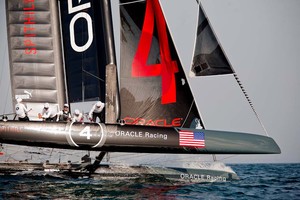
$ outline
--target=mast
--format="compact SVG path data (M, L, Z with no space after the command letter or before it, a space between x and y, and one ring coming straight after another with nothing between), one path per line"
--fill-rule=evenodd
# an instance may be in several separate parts
M116 60L113 31L111 11L111 5L110 0L103 0L101 8L103 13L102 17L104 29L105 45L105 49L107 61L106 70L106 95L105 97L106 103L105 116L106 114L105 121L107 123L116 123L119 118L120 114L120 107L118 83L117 73Z

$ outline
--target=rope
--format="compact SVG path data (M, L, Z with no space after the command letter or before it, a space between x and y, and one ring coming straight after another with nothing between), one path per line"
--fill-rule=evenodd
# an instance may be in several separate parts
M1 73L0 88L2 85L2 80L4 80L3 76L5 76L5 73L4 75L3 71L5 67L4 63L5 59L5 55L6 56L8 51L7 50L8 46L7 48L7 45L5 45L4 52L2 58L2 64ZM4 109L3 113L5 113L7 108L8 92L10 88L9 86L8 88L7 86L5 95L6 99L5 97ZM9 80L10 82L10 79Z
M232 155L230 156L225 157L221 159L219 160L221 161L226 160L231 158L239 156L240 155Z
M181 128L182 128L186 121L190 113L195 100L193 98L193 100L190 107L188 112L183 123L182 124Z
M256 116L256 117L258 120L266 135L269 136L269 135L259 116L255 109L253 104L251 100L243 86L236 73L233 74L236 80L244 95L253 111Z
M125 3L121 3L119 4L120 6L123 5L131 4L140 2L144 2L147 0L135 0L137 1L133 1Z

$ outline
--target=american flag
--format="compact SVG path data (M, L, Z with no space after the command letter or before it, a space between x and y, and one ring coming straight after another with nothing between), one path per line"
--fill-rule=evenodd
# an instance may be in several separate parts
M179 133L179 145L182 146L186 146L195 147L204 148L205 146L205 140L204 133L202 132L196 132L185 130L180 130Z

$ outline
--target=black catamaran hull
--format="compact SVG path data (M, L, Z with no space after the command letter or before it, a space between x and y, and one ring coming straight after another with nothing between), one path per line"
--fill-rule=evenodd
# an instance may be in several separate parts
M267 154L280 153L280 149L273 139L265 136L233 132L216 131L200 129L193 129L166 127L138 126L95 123L65 123L61 122L57 123L8 121L6 122L0 122L0 142L4 143L57 148L85 150L116 152L162 153L176 153L215 154ZM192 137L186 136L186 134L192 135ZM196 137L200 135L200 139Z

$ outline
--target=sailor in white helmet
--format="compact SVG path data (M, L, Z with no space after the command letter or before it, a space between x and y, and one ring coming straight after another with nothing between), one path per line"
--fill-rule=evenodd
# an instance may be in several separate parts
M57 114L53 114L51 109L49 103L45 103L41 114L43 119L43 121L54 121L54 119L56 115Z
M63 110L59 111L57 114L57 120L55 121L62 121L67 122L71 121L71 113L69 111L69 106L68 104L64 104L64 106Z
M16 114L18 117L19 121L29 121L29 119L27 115L28 112L32 110L33 109L27 109L27 107L22 103L22 99L21 98L17 98L17 104L15 106L15 110Z
M77 109L75 109L74 114L72 120L74 122L83 122L83 114Z
M94 122L96 122L97 118L98 117L100 121L100 122L104 121L104 117L102 113L102 112L104 108L105 104L100 101L99 100L96 104L95 103L89 113L89 119Z

